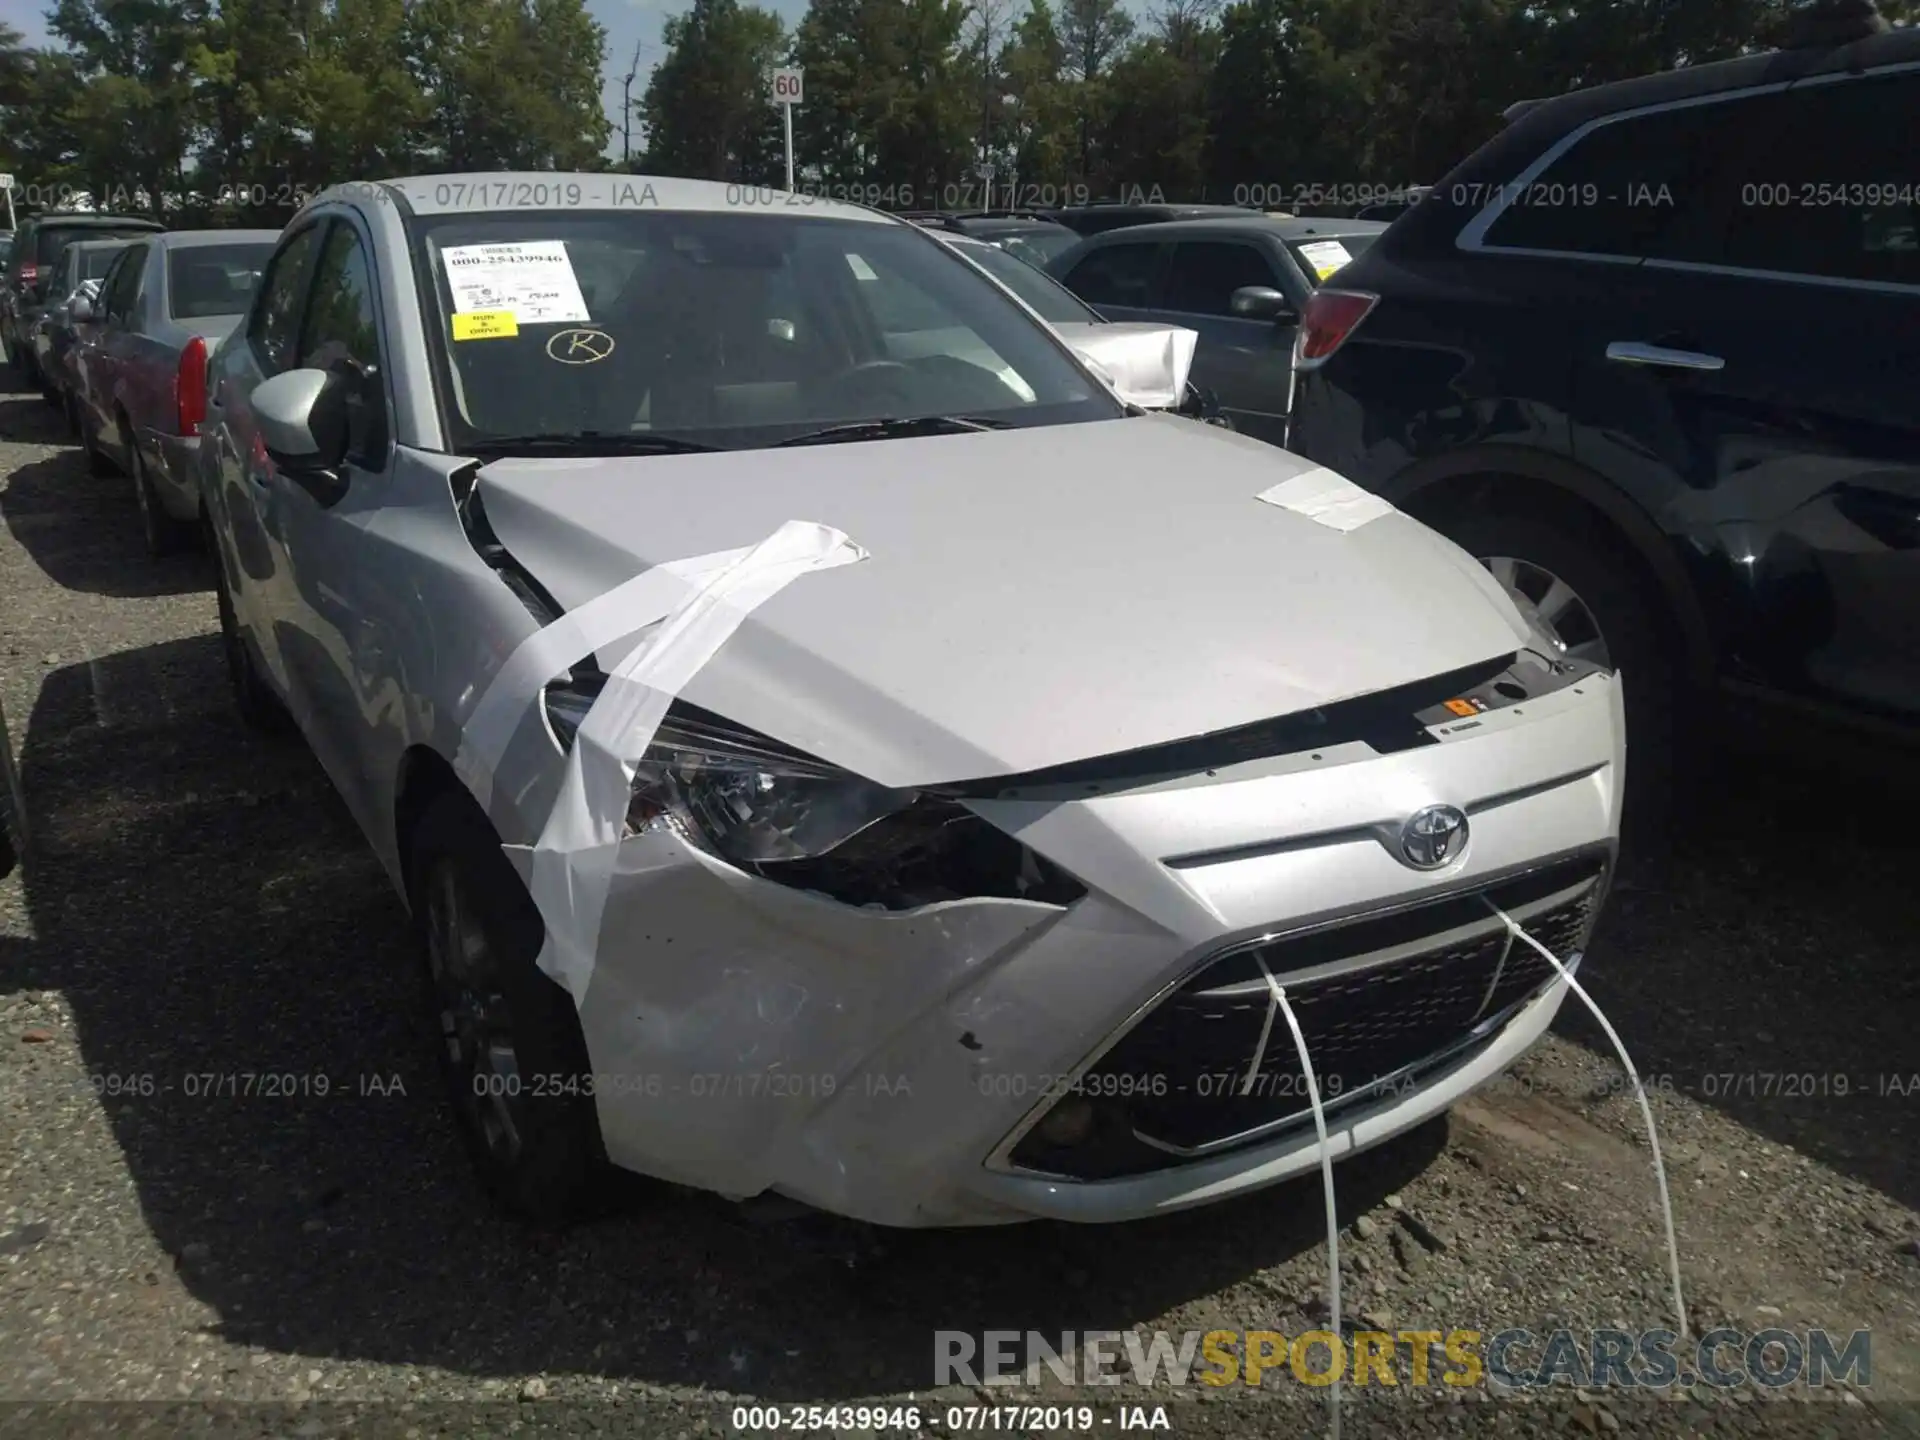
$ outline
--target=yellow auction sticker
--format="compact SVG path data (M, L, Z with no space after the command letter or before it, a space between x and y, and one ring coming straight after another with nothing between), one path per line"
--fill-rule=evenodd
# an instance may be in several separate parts
M504 310L500 311L479 311L455 314L452 318L452 338L457 341L518 336L516 312Z

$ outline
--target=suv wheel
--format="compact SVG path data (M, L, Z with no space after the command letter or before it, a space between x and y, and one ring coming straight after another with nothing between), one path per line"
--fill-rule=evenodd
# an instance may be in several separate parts
M413 834L409 872L413 914L442 1069L462 1136L484 1186L495 1201L519 1218L557 1224L589 1212L606 1196L606 1169L586 1048L572 997L536 965L545 934L544 921L478 805L461 792L434 801Z
M1609 542L1590 519L1570 510L1564 519L1528 514L1453 514L1428 522L1485 564L1506 589L1522 613L1566 653L1619 671L1625 690L1628 731L1627 793L1623 822L1633 844L1651 849L1663 847L1671 819L1684 684L1677 650L1664 609L1651 582L1621 543Z

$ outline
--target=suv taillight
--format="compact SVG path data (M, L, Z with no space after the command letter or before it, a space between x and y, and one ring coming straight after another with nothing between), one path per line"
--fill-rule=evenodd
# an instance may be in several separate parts
M1332 356L1378 303L1378 295L1367 292L1321 288L1309 298L1297 329L1292 366L1297 372L1315 369Z
M189 340L181 352L175 383L177 415L177 433L183 436L196 436L206 414L208 352L204 340L197 336Z
M39 273L39 268L34 262L28 261L23 263L18 267L17 278L21 290L28 290L36 283Z

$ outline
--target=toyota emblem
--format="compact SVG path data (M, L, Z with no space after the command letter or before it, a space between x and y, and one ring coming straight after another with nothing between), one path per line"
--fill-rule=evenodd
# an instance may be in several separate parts
M1468 819L1462 811L1450 805L1433 805L1421 809L1408 819L1400 832L1400 857L1409 867L1421 870L1439 869L1458 857L1466 847L1469 834Z

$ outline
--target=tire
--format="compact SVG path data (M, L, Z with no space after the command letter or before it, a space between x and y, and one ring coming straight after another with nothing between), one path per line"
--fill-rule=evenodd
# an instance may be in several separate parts
M1675 628L1654 583L1623 542L1611 539L1592 516L1568 506L1564 514L1478 513L1445 515L1427 522L1484 563L1492 556L1512 557L1566 582L1590 612L1625 688L1628 741L1627 781L1622 820L1624 856L1657 864L1666 857L1675 810L1676 780L1684 778L1681 760L1686 684Z
M67 427L71 436L77 439L82 435L81 419L78 399L68 390L63 397L64 402L63 406Z
M484 814L465 792L449 791L430 805L410 837L409 886L422 979L441 1066L462 1137L483 1187L498 1206L519 1219L555 1226L599 1211L614 1195L590 1085L591 1066L572 997L536 965L545 936L545 923ZM583 1077L572 1086L563 1077Z
M236 706L243 724L255 733L267 736L282 736L294 729L290 715L258 672L239 627L225 565L224 551L213 533L210 520L203 524L204 544L213 561L216 600L225 663Z
M26 383L26 388L38 388L44 384L44 379L35 360L30 345L19 345L14 351L17 361L17 367Z
M185 548L192 535L191 527L167 513L157 493L137 443L129 439L128 467L140 516L144 541L150 557L161 558ZM123 417L122 426L130 431Z

